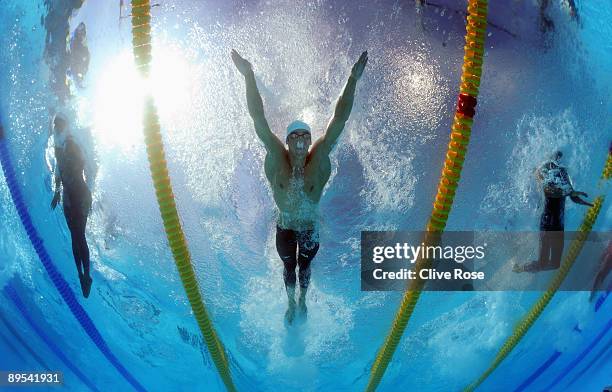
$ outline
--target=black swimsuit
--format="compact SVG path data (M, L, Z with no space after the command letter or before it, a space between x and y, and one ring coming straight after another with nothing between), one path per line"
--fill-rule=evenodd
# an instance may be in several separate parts
M571 182L567 173L566 169L553 162L546 162L540 170L547 172L546 177L553 176L548 180L555 180L550 184L546 184L544 188L544 194L545 198L544 207L540 221L540 231L564 231L564 221L565 199L572 191Z
M64 210L68 225L71 229L82 226L83 231L88 214L91 208L92 200L90 191L83 178L83 174L85 162L82 159L79 147L72 138L67 138L63 153L61 157L58 161L60 174L62 179L63 189L63 200Z
M276 247L279 255L284 263L284 280L286 286L296 286L296 275L295 270L297 265L299 265L299 282L301 288L308 288L310 277L310 263L317 253L319 248L319 244L315 230L296 231L289 229L283 229L277 225L276 242Z
M540 223L540 231L564 231L564 219L565 197L554 198L552 197L545 197L544 210L541 216Z

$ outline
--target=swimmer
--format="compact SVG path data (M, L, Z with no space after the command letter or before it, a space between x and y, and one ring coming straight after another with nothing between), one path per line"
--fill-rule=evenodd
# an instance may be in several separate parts
M608 276L612 270L612 240L609 240L607 246L602 255L599 270L594 280L589 301L593 300L596 291L602 290L602 286Z
M565 167L561 166L560 161L563 155L561 151L556 151L541 167L536 170L536 177L542 187L545 200L543 212L540 221L540 242L539 259L523 265L515 265L512 269L516 272L534 272L559 269L564 245L564 219L565 199L568 195L574 203L593 207L594 205L580 198L581 196L588 197L586 193L574 190L570 179Z
M576 5L574 0L568 0L566 1L566 5L568 12L569 16L575 21L579 23L581 21L580 20Z
M549 5L549 0L540 0L539 2L540 8L539 13L540 11L540 30L543 34L549 31L554 30L554 23L550 17L548 16L546 12Z
M551 18L547 14L547 10L550 4L550 0L539 0L540 10L540 29L542 33L545 33L554 30L554 23ZM574 0L565 0L565 6L569 15L574 21L579 22L579 17L576 5Z
M73 256L75 261L83 295L86 299L90 292L92 281L90 274L90 256L85 234L86 225L92 202L91 193L85 181L85 160L81 149L69 131L67 119L62 114L57 114L53 121L53 130L57 167L55 173L55 194L50 206L53 210L63 198L63 209L67 224L71 234Z
M74 32L70 42L70 74L79 88L83 88L83 80L88 70L90 59L90 54L87 43L87 33L85 24L81 22Z
M317 229L318 215L318 205L325 185L331 175L331 164L329 156L342 132L351 112L357 83L363 73L368 59L367 52L363 52L357 62L353 65L349 79L337 103L334 114L323 137L317 140L309 151L311 144L311 127L298 119L287 126L285 141L287 148L271 130L265 117L262 99L258 91L252 65L232 49L231 57L238 70L245 78L248 110L253 120L256 133L263 143L267 152L264 165L265 173L273 192L273 197L280 212L276 230L276 246L278 253L284 264L284 281L288 298L288 309L285 315L286 324L292 324L296 316L296 275L295 268L299 265L299 277L300 293L297 305L297 317L304 321L307 313L305 298L310 278L310 264L319 249Z

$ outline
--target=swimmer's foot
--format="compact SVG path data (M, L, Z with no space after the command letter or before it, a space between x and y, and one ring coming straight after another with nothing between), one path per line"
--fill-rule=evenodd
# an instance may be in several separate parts
M83 295L86 298L88 298L90 293L92 282L92 278L89 276L80 275L79 278Z
M285 314L285 325L288 326L292 325L295 318L296 308L296 306L295 301L290 301L289 304L288 308Z
M558 264L545 264L539 269L542 271L546 271L555 270L559 268L561 266Z
M513 271L518 273L525 272L530 272L534 273L539 271L542 269L538 260L534 260L534 261L528 263L522 264L524 265L514 264L513 267Z

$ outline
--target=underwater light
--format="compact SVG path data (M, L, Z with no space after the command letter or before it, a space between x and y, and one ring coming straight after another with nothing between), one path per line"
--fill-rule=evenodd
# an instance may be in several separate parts
M142 129L143 103L145 95L150 92L155 99L162 121L170 121L186 103L189 97L188 79L189 69L187 63L171 51L162 47L154 58L152 65L152 73L150 79L144 81L137 71L131 51L125 51L110 60L97 81L93 111L94 115L93 133L100 143L108 147L131 147L140 142L142 137Z

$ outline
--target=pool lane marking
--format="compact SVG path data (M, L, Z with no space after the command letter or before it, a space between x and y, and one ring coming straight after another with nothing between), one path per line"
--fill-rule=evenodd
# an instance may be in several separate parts
M602 348L582 370L565 386L567 387L571 386L575 382L588 370L604 355L612 348L612 337L607 342Z
M560 356L562 352L555 350L543 364L541 365L519 385L513 392L520 392L524 390L530 385L552 365ZM595 305L595 312L597 312L603 304L608 296L611 288L612 290L612 283L604 294L599 297ZM578 330L578 323L574 327L575 330Z
M24 348L39 364L47 370L51 370L50 369L43 359L37 354L21 336L18 331L16 331L12 324L6 319L2 313L0 313L0 319L6 326L8 330L14 337Z
M14 287L8 283L4 289L5 296L10 299L21 314L31 327L38 335L41 339L58 358L91 390L95 392L99 391L90 379L84 375L72 362L54 342L43 330L40 326L37 325L27 311L25 306Z
M608 321L605 327L601 331L581 353L569 363L557 377L557 378L546 387L543 391L549 391L561 381L584 359L606 334L612 327L612 318L608 320Z
M124 378L138 391L146 391L144 387L139 383L119 361L110 350L106 342L102 337L87 313L77 300L74 293L53 262L44 245L43 241L33 223L17 181L14 168L11 160L4 131L3 125L0 118L0 162L15 207L28 237L49 277L74 316L95 345Z

